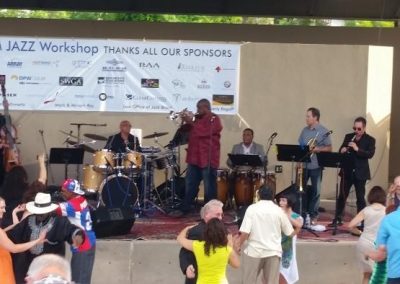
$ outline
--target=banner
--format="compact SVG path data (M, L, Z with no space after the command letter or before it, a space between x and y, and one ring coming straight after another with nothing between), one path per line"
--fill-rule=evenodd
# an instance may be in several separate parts
M139 112L152 113L166 113L172 110L179 111L185 108L195 112L197 101L202 98L208 98L212 104L213 111L219 114L236 114L238 106L238 81L240 44L157 42L124 40L92 39L0 37L0 54L1 74L6 75L7 98L12 110L73 111Z

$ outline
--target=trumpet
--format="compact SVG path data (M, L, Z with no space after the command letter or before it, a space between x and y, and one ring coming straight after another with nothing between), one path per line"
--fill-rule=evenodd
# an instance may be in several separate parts
M189 109L185 108L182 111L178 112L173 111L171 110L167 118L168 118L173 121L177 120L178 118L182 119L182 123L184 122L184 118L188 117L191 118L192 121L195 121L195 118L197 114L193 114L193 112L187 110Z

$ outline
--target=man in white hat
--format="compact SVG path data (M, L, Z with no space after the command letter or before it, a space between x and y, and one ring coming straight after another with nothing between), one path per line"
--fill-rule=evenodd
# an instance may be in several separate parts
M91 283L91 277L94 263L96 238L94 231L92 229L92 221L88 204L84 196L85 192L81 188L79 181L74 179L66 179L63 184L61 192L66 202L59 203L59 208L56 209L56 213L61 216L67 216L71 223L81 228L85 234L85 240L81 246L77 247L71 247L72 253L71 264L72 276L72 280L77 283Z
M61 256L65 256L65 241L69 242L73 247L78 247L84 242L85 236L84 232L78 227L70 223L68 218L57 216L54 212L59 206L51 202L51 198L50 194L40 192L36 194L34 201L26 203L26 208L31 214L14 227L8 234L11 240L16 243L22 243L37 238L41 231L46 230L47 232L46 238L48 242L37 245L25 252L18 255L14 260L14 267L16 283L24 283L24 278L28 270L30 264L34 258L42 254L50 253L57 254Z

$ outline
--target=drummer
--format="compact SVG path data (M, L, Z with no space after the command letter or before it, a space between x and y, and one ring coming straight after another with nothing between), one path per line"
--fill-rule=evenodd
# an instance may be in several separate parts
M138 138L131 134L130 135L131 126L130 122L126 120L122 120L124 121L121 121L119 126L120 130L120 132L116 134L109 137L106 144L104 148L112 151L116 153L124 153L128 151L128 150L132 151L141 152L141 149Z
M265 166L267 163L267 157L266 157L263 145L257 143L253 141L254 136L254 132L251 128L247 128L243 130L242 134L242 138L243 142L234 145L232 149L231 154L239 154L258 155L261 157L260 158ZM228 158L227 163L228 167L233 168L233 165L230 159Z

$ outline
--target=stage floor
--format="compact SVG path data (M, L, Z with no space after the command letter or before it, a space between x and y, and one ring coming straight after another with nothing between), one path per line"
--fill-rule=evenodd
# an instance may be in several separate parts
M130 234L112 238L123 239L150 240L171 240L175 239L177 235L184 227L198 223L200 220L200 216L198 212L193 213L186 215L183 217L172 217L157 210L151 209L141 216L137 218L134 225L131 230ZM328 210L325 212L321 212L317 224L324 225L327 230L322 232L315 232L318 236L315 235L303 229L298 236L299 240L310 241L321 241L325 242L346 241L355 241L359 238L350 234L346 228L347 223L351 220L351 216L347 215L344 219L345 221L344 225L339 227L335 235L333 235L333 230L327 226L331 221L335 213ZM235 210L224 210L224 215L223 220L227 227L229 232L234 234L238 232L238 224L235 222L236 214Z

